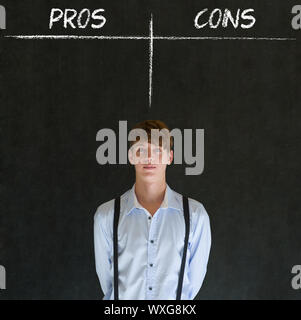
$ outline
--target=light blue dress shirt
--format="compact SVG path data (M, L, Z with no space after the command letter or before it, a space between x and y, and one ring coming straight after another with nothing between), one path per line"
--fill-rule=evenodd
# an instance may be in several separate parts
M135 185L121 196L120 207L120 213L118 229L118 246L119 300L175 300L184 245L185 229L185 222L183 212L182 195L174 191L167 185L163 202L160 207L153 216L138 203L134 189ZM181 300L193 300L201 287L206 273L211 243L211 234L209 217L203 205L198 201L188 198L190 213L190 229L182 291ZM114 199L99 206L94 216L94 242L96 270L104 296L102 300L114 300L113 253L113 231Z

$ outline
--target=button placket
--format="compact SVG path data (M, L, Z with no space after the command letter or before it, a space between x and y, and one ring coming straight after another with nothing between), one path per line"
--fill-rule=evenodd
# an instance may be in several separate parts
M148 221L153 223L150 223L149 233L148 254L148 277L147 290L149 295L152 295L154 290L154 283L155 275L154 273L155 271L153 263L155 261L156 251L156 245L155 236L156 234L155 229L156 223L156 219L152 219L149 215L148 220Z

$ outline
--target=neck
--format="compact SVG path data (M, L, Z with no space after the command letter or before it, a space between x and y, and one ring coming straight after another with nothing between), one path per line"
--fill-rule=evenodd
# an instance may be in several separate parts
M167 185L166 184L165 178L159 181L150 182L146 182L138 178L136 178L135 189L136 196L138 201L142 204L161 204L163 201Z

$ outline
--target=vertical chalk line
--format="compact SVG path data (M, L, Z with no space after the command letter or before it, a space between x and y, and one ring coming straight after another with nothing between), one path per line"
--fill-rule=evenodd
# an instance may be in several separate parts
M152 83L153 65L153 16L151 13L151 17L149 25L150 32L149 33L149 108L151 108L152 100Z

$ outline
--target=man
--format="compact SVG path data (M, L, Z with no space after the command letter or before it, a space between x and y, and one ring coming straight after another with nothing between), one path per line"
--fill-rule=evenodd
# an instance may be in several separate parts
M146 131L146 139L141 139L132 142L129 152L129 161L135 165L136 180L132 188L123 194L120 198L120 211L115 208L115 198L99 206L94 217L94 237L96 269L104 295L103 300L114 300L115 296L116 282L114 283L114 233L113 229L114 215L118 210L119 216L117 231L118 255L117 255L118 284L116 292L119 300L176 300L178 293L181 300L190 300L194 299L202 285L206 273L211 243L211 235L209 217L203 205L198 201L188 198L189 206L184 204L182 195L172 190L166 183L166 167L173 161L172 140L171 135L164 136L155 143L150 132L162 130L169 133L169 129L162 121L154 120L147 120L136 125L133 129ZM184 211L188 212L189 220L189 229L187 233L186 258L184 254L185 223ZM182 285L179 291L179 279L182 262L184 267L182 278Z

